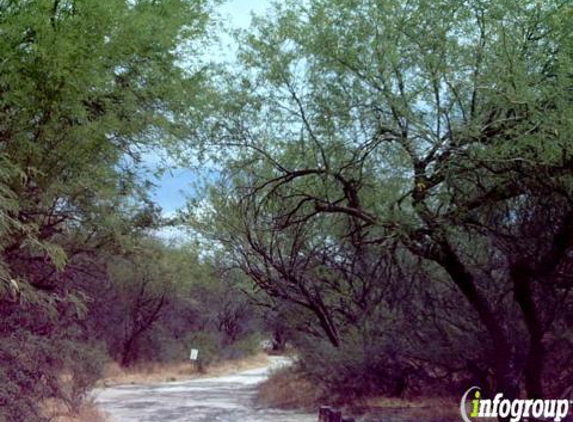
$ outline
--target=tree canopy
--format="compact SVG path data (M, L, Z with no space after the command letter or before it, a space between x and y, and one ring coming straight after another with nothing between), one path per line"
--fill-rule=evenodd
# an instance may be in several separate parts
M206 72L198 59L210 30L211 1L130 1L115 0L98 2L80 0L0 1L0 6L0 192L0 313L2 320L0 355L1 362L0 420L15 422L48 420L42 413L43 399L60 398L73 407L97 378L102 327L92 322L96 315L94 301L112 316L114 300L102 301L117 290L107 268L111 261L154 249L144 240L160 222L159 208L151 202L142 158L147 153L173 147L190 126L195 111L207 90ZM71 390L80 392L72 398L59 383L65 371L74 374Z
M269 296L281 298L312 312L318 331L335 347L340 347L349 326L372 323L364 309L375 309L381 325L374 341L379 343L383 332L410 333L400 364L404 370L413 364L404 358L427 359L420 344L441 344L446 355L431 357L454 373L475 357L483 367L473 375L492 373L487 382L491 389L516 397L523 376L530 397L543 396L549 350L563 357L561 329L571 305L569 293L572 238L572 66L571 10L566 2L457 1L407 2L317 1L310 4L291 2L276 7L272 16L256 20L253 31L241 38L240 64L224 92L225 103L208 136L229 152L227 177L213 193L211 233L228 250L228 266L244 270ZM568 386L569 375L550 388ZM484 344L489 346L464 350L468 344ZM474 332L469 340L460 329ZM560 340L548 347L549 338Z
M261 335L271 337L277 349L290 341L299 353L298 370L326 387L328 401L374 394L396 396L433 390L455 395L476 384L488 395L551 397L571 395L573 346L573 112L573 10L568 1L350 0L284 1L237 34L238 54L232 64L209 64L208 52L216 27L216 0L38 0L0 0L0 362L0 417L0 421L48 421L42 405L54 398L75 409L101 374L102 362L110 358L127 367L143 361L180 361L187 358L189 344L202 348L201 359L233 358L257 351ZM199 162L201 186L186 209L168 218L153 198L149 161L166 154L179 167ZM170 244L157 233L175 223L188 232L179 243Z

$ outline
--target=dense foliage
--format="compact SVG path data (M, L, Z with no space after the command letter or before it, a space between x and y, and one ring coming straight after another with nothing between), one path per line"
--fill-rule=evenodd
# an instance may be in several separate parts
M197 225L218 241L227 254L222 266L244 272L272 301L290 305L288 318L304 333L298 341L307 370L342 394L419 392L433 382L458 393L471 384L515 398L524 388L529 397L569 395L573 379L571 347L573 223L572 9L563 1L320 1L290 2L276 8L271 16L257 20L252 31L242 37L239 69L228 77L220 109L208 136L227 153L225 178L211 191L212 212Z
M201 348L201 363L251 354L266 336L277 350L292 342L306 377L324 386L331 400L374 394L401 396L432 391L456 394L471 385L480 385L485 394L502 391L508 397L567 397L573 393L573 296L573 10L567 1L349 0L288 1L276 5L268 16L255 18L251 28L238 35L239 53L232 66L204 65L215 3L205 0L48 0L30 1L0 0L0 405L0 422L46 422L45 404L52 398L76 410L111 358L125 367L147 361L186 361L190 345ZM205 191L196 193L188 208L169 220L152 198L147 162L163 154L187 163L205 159ZM157 233L176 222L196 236L170 245Z
M57 399L74 410L101 374L102 365L109 355L127 366L139 360L184 360L188 355L190 331L199 330L204 318L191 292L193 282L210 280L215 287L219 281L206 264L192 268L198 254L190 247L169 247L153 239L154 230L161 226L160 209L150 201L143 158L149 151L176 149L176 142L191 131L194 113L207 93L207 70L200 68L198 56L210 30L209 16L211 3L200 0L131 1L113 0L98 2L83 0L1 1L0 6L0 223L0 420L10 422L47 420L49 416L41 411L48 399Z

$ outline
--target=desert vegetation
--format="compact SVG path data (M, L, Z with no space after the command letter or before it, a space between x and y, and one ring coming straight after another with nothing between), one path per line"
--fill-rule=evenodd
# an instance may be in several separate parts
M228 63L214 62L208 53L221 29L216 3L205 0L60 0L0 1L0 422L47 422L46 408L89 414L88 392L112 366L122 378L135 368L158 368L166 380L184 373L190 346L200 349L200 366L255 355L265 339L279 352L288 345L297 363L262 389L269 402L284 390L294 406L294 383L310 403L417 399L439 396L459 397L469 386L479 385L486 396L499 392L510 398L573 398L573 296L573 10L568 1L450 0L382 1L320 0L279 2L236 35L237 53ZM174 167L193 171L199 188L188 189L188 205L168 214L153 195L157 178ZM181 233L176 242L161 236L167 229Z
M571 57L571 7L563 2L460 1L368 2L326 0L277 6L271 15L254 21L252 30L240 40L239 64L223 86L220 109L207 135L213 144L228 153L220 181L211 189L209 214L195 225L222 248L220 263L229 271L244 274L266 295L266 305L277 310L295 331L292 341L299 351L300 367L314 382L324 384L331 400L375 394L401 397L430 391L458 395L470 385L479 385L488 394L501 391L508 397L555 397L571 395L571 273L573 258Z
M186 70L177 63L184 53L191 58L210 32L209 2L165 1L0 1L0 269L0 421L5 422L38 422L65 411L83 412L86 395L102 375L102 369L112 360L127 368L142 362L187 362L191 346L201 348L200 364L249 355L258 344L256 316L245 299L230 300L240 287L226 283L207 260L199 260L199 251L190 244L170 244L160 240L156 232L167 224L158 206L151 201L150 178L144 165L145 154L159 154L186 133L199 93L207 89L207 71L190 63Z

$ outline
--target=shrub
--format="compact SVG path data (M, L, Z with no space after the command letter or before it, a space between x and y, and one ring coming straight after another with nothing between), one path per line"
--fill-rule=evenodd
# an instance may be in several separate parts
M261 384L258 389L257 401L260 405L277 408L288 409L298 409L302 408L315 411L318 405L323 403L325 395L322 384L310 381L301 371L294 367L287 367L274 371L270 378Z
M65 352L65 362L63 362L63 378L61 384L60 397L69 409L73 412L78 412L82 406L86 401L88 394L102 376L105 363L108 359L102 348L96 345L82 344L69 340L63 344Z
M184 342L189 345L189 349L194 348L199 350L198 363L201 367L217 361L219 360L222 347L222 341L221 337L218 333L205 331L200 331L190 334Z
M0 368L0 422L47 422L47 418L41 417L40 404L43 400L59 395L59 384L58 379L60 364L59 360L52 345L48 343L46 338L28 333L18 331L7 337L3 337L0 343L0 360L3 364Z
M48 400L53 399L63 403L72 411L79 409L82 401L100 376L103 365L103 358L99 349L71 340L62 340L34 334L19 329L0 340L0 360L3 364L0 368L0 422L46 422L50 419L43 414L42 405Z
M404 393L409 366L395 357L391 345L385 344L382 338L376 343L366 342L350 337L337 348L327 342L316 339L311 342L299 342L298 347L300 354L299 367L312 381L324 387L325 394L324 401L338 403L351 401L358 398L375 395L399 396Z
M221 358L226 359L239 359L254 355L260 351L261 347L261 336L257 334L251 334L240 338L236 341L226 346L221 351Z

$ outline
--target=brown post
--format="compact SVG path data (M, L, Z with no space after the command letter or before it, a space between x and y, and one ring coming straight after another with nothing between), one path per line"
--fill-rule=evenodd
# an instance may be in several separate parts
M330 407L326 406L321 406L319 409L319 422L330 422L330 416L332 411Z

